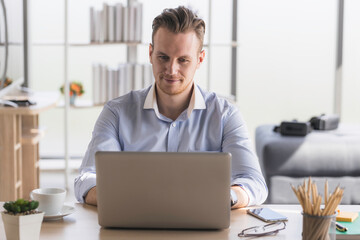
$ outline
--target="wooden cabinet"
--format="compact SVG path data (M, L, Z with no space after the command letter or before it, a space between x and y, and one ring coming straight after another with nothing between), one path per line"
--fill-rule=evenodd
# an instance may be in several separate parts
M19 198L29 199L29 193L34 189L39 187L39 142L44 132L39 126L39 114L44 111L56 106L59 96L57 92L39 92L34 93L29 96L20 96L28 98L37 104L26 107L20 107L16 108L8 107L0 107L0 201L10 201Z

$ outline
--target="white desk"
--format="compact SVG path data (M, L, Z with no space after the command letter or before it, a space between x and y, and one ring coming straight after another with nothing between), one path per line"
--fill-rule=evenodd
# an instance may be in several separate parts
M135 230L107 229L101 228L98 224L97 211L96 207L75 203L76 212L63 218L62 220L43 222L40 237L40 239L48 240L85 239L89 240L94 239L135 239L155 240L168 239L196 239L213 240L230 239L237 240L241 239L237 235L242 229L253 226L264 224L263 222L251 216L247 215L244 209L233 210L231 213L231 226L229 229L217 231L204 231L150 230ZM302 220L301 209L299 205L263 205L273 209L287 216L289 219L285 230L281 231L275 236L271 237L257 238L258 239L289 239L294 240L301 239L302 225ZM339 207L340 210L347 211L360 211L360 205L345 205ZM2 219L0 219L0 240L5 239ZM1 212L3 203L0 203Z

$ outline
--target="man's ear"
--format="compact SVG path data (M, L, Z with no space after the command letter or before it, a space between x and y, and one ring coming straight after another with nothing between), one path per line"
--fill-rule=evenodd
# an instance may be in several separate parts
M199 68L201 64L204 60L205 56L205 50L202 50L199 54L198 58L197 69Z
M151 64L153 64L152 61L152 56L151 58L153 51L153 46L150 42L149 47L149 59Z

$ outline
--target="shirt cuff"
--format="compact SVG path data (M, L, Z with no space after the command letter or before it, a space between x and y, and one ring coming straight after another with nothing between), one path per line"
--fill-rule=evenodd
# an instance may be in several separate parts
M75 192L75 196L77 200L81 203L84 203L85 201L85 197L90 189L96 186L96 174L91 172L87 172L83 174L75 179L74 188Z
M244 190L245 194L246 192L248 202L247 206L251 205L250 204L250 198L249 194L247 190L244 186L243 184L233 184L230 186L237 186Z
M249 202L248 206L259 205L261 205L266 199L268 194L268 190L264 182L264 185L260 184L262 183L257 183L250 179L241 178L237 178L232 184L233 185L241 185L241 186L245 191L247 193L249 198Z

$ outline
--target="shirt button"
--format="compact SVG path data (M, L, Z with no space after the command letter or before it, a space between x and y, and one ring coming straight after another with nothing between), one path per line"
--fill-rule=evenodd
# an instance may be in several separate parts
M176 127L176 123L172 123L172 127Z

